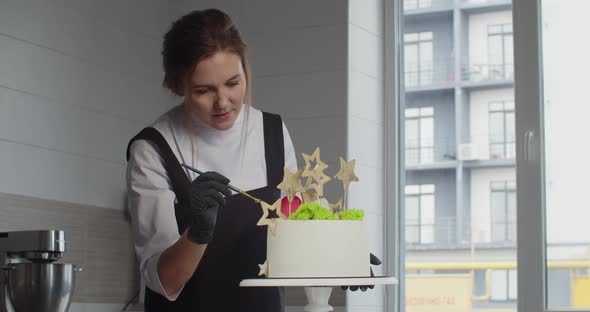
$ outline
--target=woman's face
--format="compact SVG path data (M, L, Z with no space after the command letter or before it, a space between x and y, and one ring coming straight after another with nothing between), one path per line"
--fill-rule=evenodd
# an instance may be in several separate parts
M219 51L211 56L202 60L198 63L189 79L184 91L184 104L187 111L194 113L201 121L214 128L220 130L225 130L232 127L242 107L246 90L246 79L241 60L239 55L235 53L227 51Z

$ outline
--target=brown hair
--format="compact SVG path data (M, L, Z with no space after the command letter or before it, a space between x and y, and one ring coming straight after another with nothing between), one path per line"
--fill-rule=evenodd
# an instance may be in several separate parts
M229 15L217 9L208 9L197 11L193 11L175 21L164 37L162 50L164 73L163 86L179 95L181 90L200 61L220 51L229 51L240 56L245 76L246 89L244 101L246 105L245 120L240 142L241 150L245 152L246 137L249 112L251 105L251 75L246 56L246 50L247 46ZM185 115L185 125L194 133L193 123L188 122L189 115ZM242 152L242 165L243 167L245 158Z
M249 67L246 57L246 44L242 39L239 32L230 17L225 13L216 9L206 9L208 10L193 11L175 21L164 37L162 52L165 76L162 85L177 94L194 70L198 62L222 50L228 51L239 54L245 75L246 87L245 100L249 107L250 101L250 74Z

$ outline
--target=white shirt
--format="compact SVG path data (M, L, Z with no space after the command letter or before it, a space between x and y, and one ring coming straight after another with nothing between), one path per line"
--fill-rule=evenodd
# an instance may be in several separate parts
M193 136L185 125L186 117L181 104L161 116L151 125L164 136L180 163L185 163L202 171L216 171L230 179L231 184L244 190L250 190L266 186L267 182L263 124L263 116L260 110L243 106L232 128L225 130L217 130L205 124L196 117L191 120L195 134ZM132 143L126 172L128 197L128 206L132 219L132 232L136 254L139 259L141 277L149 288L161 294L172 301L176 300L182 289L170 295L166 294L161 284L157 271L157 264L161 253L180 238L174 212L175 195L163 164L163 160L152 143L144 140L139 140ZM285 165L292 173L297 170L296 158L292 142L284 123L283 129L285 156ZM196 174L185 169L190 180L196 179Z

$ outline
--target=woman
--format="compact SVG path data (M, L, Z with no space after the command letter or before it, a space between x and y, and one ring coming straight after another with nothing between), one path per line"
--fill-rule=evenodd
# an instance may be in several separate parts
M240 288L238 284L243 279L258 277L259 267L266 259L266 227L255 226L262 214L260 206L245 196L231 193L227 186L231 177L232 184L271 204L280 197L280 192L275 186L281 182L284 167L296 172L296 159L292 143L286 128L278 115L268 114L251 107L249 100L250 77L245 54L245 45L229 16L216 9L192 12L176 21L165 36L162 51L165 76L163 85L184 99L182 104L166 113L132 139L128 147L127 186L136 252L140 261L141 275L146 284L145 311L245 311L272 312L284 310L284 297L282 288ZM198 176L180 166L181 162L207 172Z

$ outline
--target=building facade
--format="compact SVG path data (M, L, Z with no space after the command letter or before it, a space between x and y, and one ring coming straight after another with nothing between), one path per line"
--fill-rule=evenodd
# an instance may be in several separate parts
M405 130L405 182L406 308L410 311L422 311L435 308L439 311L516 310L517 290L516 255L516 206L514 70L511 0L404 0L404 41ZM577 286L582 281L575 276L581 270L586 270L585 264L574 261L560 261L558 254L548 257L549 302L551 306L571 307L576 305ZM564 243L563 248L577 248ZM453 290L443 285L456 285Z

